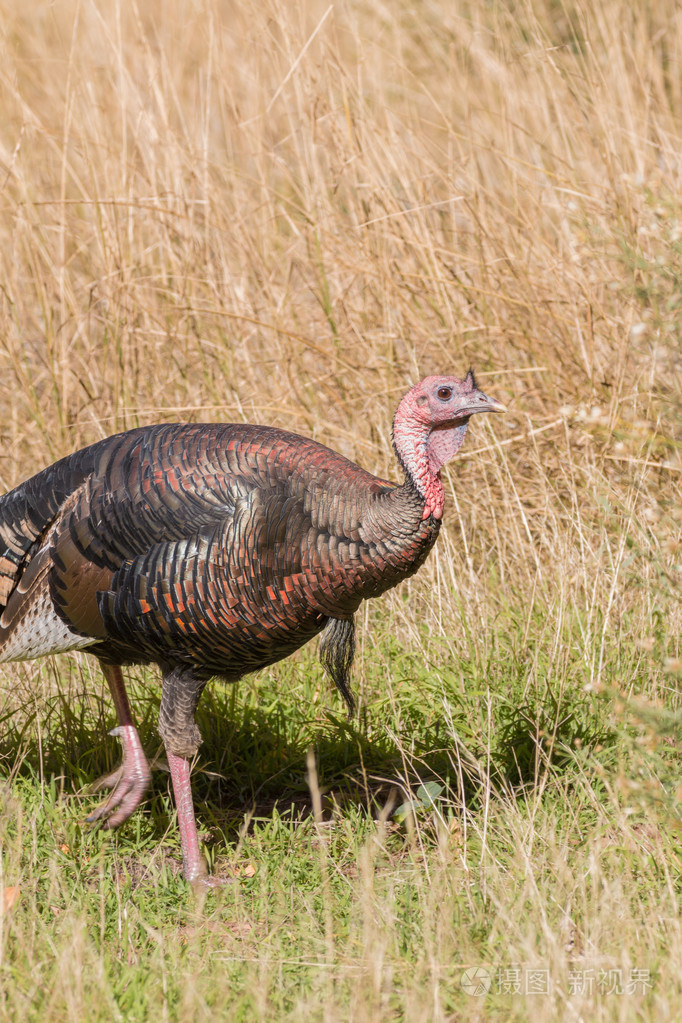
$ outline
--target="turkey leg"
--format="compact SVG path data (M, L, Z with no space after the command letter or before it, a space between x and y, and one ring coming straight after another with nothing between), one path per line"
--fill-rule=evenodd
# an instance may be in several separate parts
M174 754L167 749L167 754L177 811L183 861L183 873L186 880L191 883L210 883L213 879L209 878L205 860L200 850L192 797L189 759Z
M104 827L108 829L115 828L127 819L140 804L150 783L151 773L137 730L134 724L120 666L100 663L112 696L119 724L110 734L119 736L123 747L123 764L115 771L99 780L96 787L111 787L113 791L107 800L87 817L88 823L104 819Z
M165 746L172 780L177 812L183 859L183 873L187 881L211 886L218 883L215 878L209 876L205 860L200 850L194 810L190 778L191 762L201 742L201 736L194 719L197 704L206 683L204 679L196 678L190 670L185 668L173 668L164 672L161 704L159 716L159 731Z

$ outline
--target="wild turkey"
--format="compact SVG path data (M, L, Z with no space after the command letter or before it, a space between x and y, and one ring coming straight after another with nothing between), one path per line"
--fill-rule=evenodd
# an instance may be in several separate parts
M428 377L404 395L393 421L393 443L406 480L401 486L384 481L316 442L276 428L240 424L154 425L118 434L65 457L0 498L0 661L23 660L74 649L87 649L99 658L117 713L123 749L122 767L108 780L113 789L109 799L88 818L113 828L129 817L142 800L150 779L150 770L133 721L120 666L156 662L163 672L159 730L166 748L177 808L186 880L208 881L198 842L190 784L190 762L202 740L193 718L202 689L213 675L231 681L283 658L321 632L321 661L352 709L349 673L354 651L353 615L364 598L376 597L419 569L437 539L443 508L442 465L460 449L472 413L505 411L503 405L478 390L471 370L464 380L443 376Z

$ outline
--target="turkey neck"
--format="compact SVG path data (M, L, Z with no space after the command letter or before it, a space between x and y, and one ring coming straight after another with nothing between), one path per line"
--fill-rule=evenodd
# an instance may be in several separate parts
M435 517L429 511L425 517L426 502L411 477L407 473L404 485L391 488L383 487L367 501L361 530L373 549L373 575L376 570L380 591L373 588L373 592L383 592L401 579L412 575L423 563L435 542L440 528L440 519Z
M437 539L443 512L444 494L440 472L442 465L455 455L463 443L467 427L467 420L434 428L424 422L415 406L403 400L393 421L393 445L406 480L402 486L390 486L377 481L363 493L359 517L361 538L368 546L370 555L363 567L363 596L376 595L416 572L423 563Z
M438 537L443 506L443 489L440 476L441 450L461 445L466 427L459 426L455 435L444 445L442 436L431 444L432 432L422 425L407 422L397 414L394 424L393 442L405 479L403 485L390 485L374 478L369 486L356 488L357 480L351 480L331 497L329 510L332 530L338 536L355 537L361 541L358 550L352 542L345 551L346 543L341 541L337 550L339 565L351 563L356 582L353 587L356 597L376 596L416 572L423 563Z
M353 614L364 599L378 596L418 570L434 544L440 528L440 522L432 516L423 519L424 500L409 480L401 486L391 486L353 466L351 478L326 490L321 500L312 502L312 533L303 543L301 567L313 596L309 603L315 610L333 618L346 618Z
M442 518L444 503L444 493L440 470L460 449L464 441L468 423L468 418L431 426L420 413L420 407L414 403L411 392L402 400L394 418L392 435L395 452L405 475L406 487L413 490L422 503L422 518L427 519L432 517L438 520Z

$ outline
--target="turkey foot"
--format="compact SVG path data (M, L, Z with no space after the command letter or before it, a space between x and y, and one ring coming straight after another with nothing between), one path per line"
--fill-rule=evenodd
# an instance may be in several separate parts
M151 772L135 726L131 725L120 725L112 730L110 734L120 737L123 745L123 763L117 770L99 779L96 784L97 788L112 787L113 791L107 800L86 818L88 823L104 820L104 828L109 829L115 828L126 820L137 808L145 795L151 779Z
M204 893L221 888L228 883L231 879L218 876L206 873L208 874L196 878L190 882L193 891L195 895L200 896Z

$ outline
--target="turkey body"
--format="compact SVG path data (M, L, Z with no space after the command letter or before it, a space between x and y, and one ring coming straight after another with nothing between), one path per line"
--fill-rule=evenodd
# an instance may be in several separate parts
M167 752L177 804L185 874L189 881L206 881L206 868L199 850L189 782L189 763L201 740L193 716L207 679L215 675L231 681L283 658L322 631L321 659L349 705L353 703L348 680L354 649L353 614L364 599L377 596L418 570L438 537L443 501L440 467L461 445L471 413L504 409L477 389L471 372L463 382L453 377L429 377L405 396L394 419L394 445L406 478L402 486L383 481L323 445L277 428L232 424L157 425L120 433L65 457L0 498L0 661L20 660L83 648L98 656L115 702L123 748L123 767L110 778L114 793L91 817L116 827L139 805L151 777L125 693L121 665L157 662L163 682L159 727Z
M222 424L168 425L136 429L107 439L66 457L0 499L0 607L0 660L17 660L86 647L106 662L118 664L158 662L162 667L183 667L206 679L218 675L230 681L282 658L319 633L331 619L350 619L362 600L381 593L418 569L435 541L440 520L421 518L423 504L414 492L384 482L319 443L273 428Z

